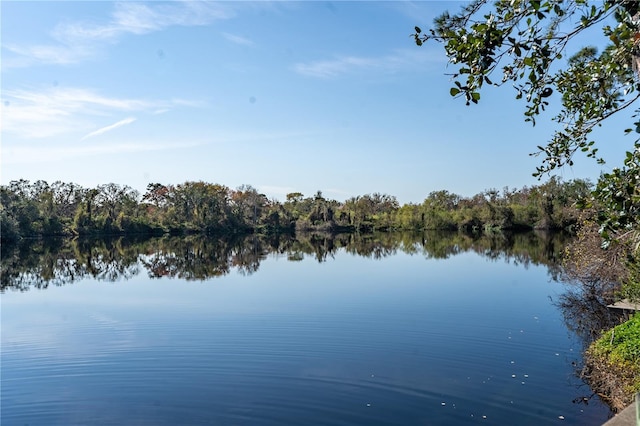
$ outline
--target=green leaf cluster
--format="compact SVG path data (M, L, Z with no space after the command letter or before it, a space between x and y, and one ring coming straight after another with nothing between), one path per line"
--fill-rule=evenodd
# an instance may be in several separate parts
M626 0L591 1L587 0L500 0L493 2L486 0L474 0L456 14L444 13L435 20L433 28L424 33L418 26L412 36L419 46L430 39L441 42L450 61L456 70L451 74L454 86L450 90L451 96L464 98L467 104L478 103L483 85L500 86L508 84L515 88L516 98L526 101L525 120L535 125L537 117L554 102L559 113L553 118L558 124L558 128L547 144L538 146L538 151L531 155L542 155L541 165L536 169L535 175L539 176L564 165L572 165L574 154L580 152L601 162L595 142L589 138L592 131L610 116L632 105L640 96L636 68L640 60L638 2ZM594 47L579 47L564 64L561 60L578 42L580 36L597 32L598 25L607 46L600 54Z
M608 246L612 240L626 240L632 243L632 251L637 251L640 239L640 143L636 142L634 151L627 152L623 167L614 169L609 173L603 173L597 184L594 195L600 206L599 219L601 226L601 233L604 238L604 247Z
M593 343L589 349L589 355L613 366L626 371L628 376L634 378L627 386L627 393L632 395L637 392L640 392L640 314L636 314L630 320L619 325L610 330L606 331L600 338Z

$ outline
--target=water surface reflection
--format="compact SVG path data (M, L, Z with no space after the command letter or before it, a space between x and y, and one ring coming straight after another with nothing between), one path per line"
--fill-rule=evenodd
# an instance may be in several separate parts
M4 247L1 261L2 273L0 290L27 290L31 287L42 289L52 285L57 286L88 278L104 281L126 280L144 272L151 278L169 277L191 280L205 280L226 275L234 270L246 275L258 272L262 261L270 254L285 256L288 261L300 261L310 256L322 263L333 257L340 250L353 255L376 259L380 259L400 253L422 256L427 259L445 259L467 252L473 252L491 260L500 260L527 267L531 265L545 265L552 279L558 279L561 272L559 261L567 237L561 234L538 233L502 234L474 236L460 233L431 232L422 234L380 233L376 234L302 234L296 238L278 235L269 237L253 235L233 238L210 238L198 236L135 239L122 237L111 239L62 239L24 240L18 244Z

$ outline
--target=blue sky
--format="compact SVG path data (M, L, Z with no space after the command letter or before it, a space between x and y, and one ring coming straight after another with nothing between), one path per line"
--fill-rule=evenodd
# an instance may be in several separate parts
M539 161L527 155L552 135L551 114L540 118L536 128L523 121L524 104L514 99L514 92L507 87L483 91L480 105L467 107L462 100L450 98L446 56L440 44L415 45L410 37L415 24L427 29L435 16L447 9L456 11L462 3L381 1L229 2L19 2L1 2L1 88L2 184L18 179L76 182L87 187L110 182L129 185L143 192L148 183L178 184L188 180L202 180L234 187L250 183L270 197L283 200L286 193L298 191L308 196L320 189L328 197L340 200L376 191L396 195L401 203L422 201L430 191L445 189L468 197L489 188L516 187L538 183L531 175ZM623 137L624 121L598 132L605 141L600 150L611 166L617 164L631 141ZM591 160L579 157L576 166L558 172L564 179L597 178L601 167Z

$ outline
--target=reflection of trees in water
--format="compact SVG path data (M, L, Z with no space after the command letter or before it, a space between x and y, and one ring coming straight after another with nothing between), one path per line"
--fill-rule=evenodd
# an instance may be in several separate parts
M64 284L63 274L69 276L70 274L64 271L66 267L64 258L59 259L61 245L59 240L53 240L46 243L40 242L22 241L18 244L11 247L3 243L0 259L1 270L0 283L2 289L11 288L25 290L32 286L39 288L46 287L50 282Z
M304 259L305 255L313 255L318 262L324 262L329 257L333 258L336 251L345 245L345 235L338 235L334 236L330 234L320 233L300 233L290 246L288 252L288 258L295 261Z
M121 279L127 279L138 274L140 269L137 251L129 242L123 244L123 239L86 241L55 239L40 240L22 241L18 244L13 246L4 246L2 252L0 281L2 290L9 288L17 289L23 291L32 287L43 289L51 285L62 285L88 277L99 280L114 281Z
M624 311L610 309L606 306L612 302L612 291L614 286L609 282L594 280L575 282L569 283L569 289L554 302L561 312L567 329L576 335L582 347L583 354L592 342L599 338L603 331L612 328L628 318ZM575 374L584 383L584 387L578 388L576 392L583 392L574 399L573 403L587 404L598 395L597 383L594 389L590 388L589 368L585 366L585 359L581 358L578 362L574 362ZM604 404L610 404L604 398Z
M610 297L610 293L603 292L599 285L579 283L573 283L569 289L558 298L556 304L561 310L568 329L576 334L585 350L594 340L598 338L603 330L611 328L619 323L621 318L620 312L613 311L606 306L612 302Z
M355 234L351 234L351 238L345 248L345 250L349 253L355 254L359 256L376 259L381 259L396 254L401 245L400 241L395 234L389 233L378 233L360 236Z
M138 274L140 270L140 266L137 261L138 259L138 252L133 246L134 242L126 242L122 239L113 239L111 240L74 240L72 246L74 252L75 258L70 260L71 265L77 276L81 278L88 277L99 280L110 281L115 281L121 279L128 279Z
M158 278L165 277L195 280L225 275L230 271L230 261L227 255L229 248L229 243L222 241L190 237L178 238L152 240L148 243L151 254L141 257L140 262L145 268L150 278Z
M298 235L292 247L292 250L289 256L293 258L292 260L302 260L305 255L311 255L319 262L324 262L329 257L333 258L337 251L342 250L348 253L364 257L368 257L376 259L380 259L396 253L399 246L398 234L388 233L362 234L341 234L335 235L318 233Z
M331 235L315 233L298 235L297 239L289 236L264 236L254 235L232 238L216 239L197 236L152 238L140 240L123 238L23 241L11 247L3 247L1 263L1 289L27 290L31 287L45 288L51 285L62 285L86 278L110 281L130 278L140 273L146 273L152 278L170 277L191 280L202 280L225 275L234 270L245 275L254 274L268 254L281 255L292 261L300 261L309 256L320 262L325 262L341 250L354 255L379 259L401 252L423 256L428 259L445 259L467 251L473 251L488 259L506 261L521 265L540 264L547 266L553 278L558 277L560 269L558 261L565 242L561 236L539 233L507 235L500 234L475 236L459 233L430 232L421 234L399 233L348 234Z
M527 268L531 265L542 265L546 266L552 279L557 280L561 277L561 262L562 252L569 237L560 233L534 232L512 234L504 233L482 234L449 233L435 232L423 234L419 242L414 242L410 251L406 251L407 243L405 239L403 245L403 251L422 255L430 259L445 259L465 252L472 251L492 261L502 261Z

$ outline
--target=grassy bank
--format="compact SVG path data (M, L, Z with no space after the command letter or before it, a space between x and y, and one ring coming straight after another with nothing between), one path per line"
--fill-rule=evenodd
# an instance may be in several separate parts
M607 331L589 347L585 355L585 375L589 381L592 388L616 410L622 410L632 402L635 393L640 392L640 313L636 313L630 320Z

